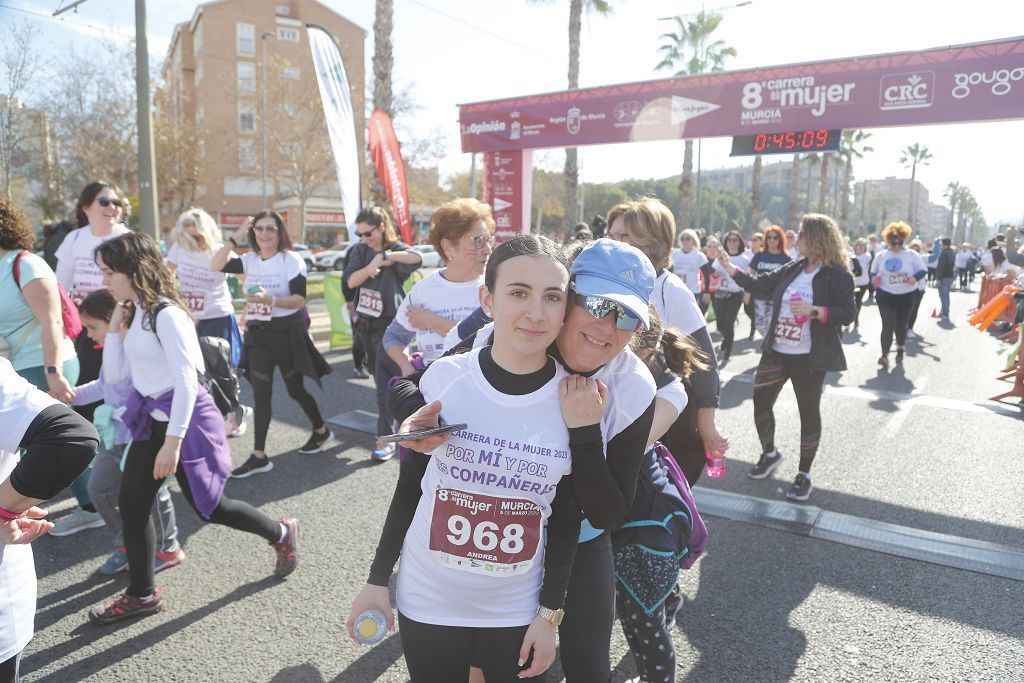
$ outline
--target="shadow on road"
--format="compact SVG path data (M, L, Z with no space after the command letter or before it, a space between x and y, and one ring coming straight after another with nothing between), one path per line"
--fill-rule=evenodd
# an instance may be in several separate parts
M122 659L121 655L111 657L111 651L122 653L137 653L173 635L219 610L265 590L282 584L280 579L271 576L242 586L203 607L165 622L141 634L124 640L112 639L110 647L75 662L71 665L40 678L32 679L38 683L61 683L84 680ZM130 621L121 625L101 627L88 623L83 614L83 623L68 634L68 639L50 648L33 653L23 661L24 672L30 672L50 662L67 657L78 650L135 623Z

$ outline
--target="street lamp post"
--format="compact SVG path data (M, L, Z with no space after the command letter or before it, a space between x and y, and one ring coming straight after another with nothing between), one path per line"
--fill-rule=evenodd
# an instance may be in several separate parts
M262 179L261 184L261 210L267 210L267 148L266 99L267 86L266 77L266 39L275 37L274 32L264 32L261 36L261 67L260 90L261 99L260 114L260 124L262 141L261 164Z
M138 224L141 232L160 240L158 200L150 98L149 66L146 27L146 7L145 0L135 0L136 36L137 107L139 196L139 211Z

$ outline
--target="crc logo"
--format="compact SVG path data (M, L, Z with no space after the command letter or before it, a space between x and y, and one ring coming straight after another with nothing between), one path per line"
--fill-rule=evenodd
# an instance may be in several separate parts
M880 88L880 110L893 110L923 108L932 107L935 77L934 72L928 71L919 72L891 74L882 77Z
M951 93L954 98L963 99L969 96L971 92L971 86L982 85L990 85L992 94L999 96L1007 95L1012 89L1012 83L1024 80L1024 66L1019 66L1013 69L1000 69L987 72L958 73L954 75L955 86Z
M568 132L572 135L579 134L581 122L581 113L580 109L576 107L572 107L567 111L566 125Z
M510 139L515 140L520 139L521 135L521 125L519 121L512 121L510 129Z

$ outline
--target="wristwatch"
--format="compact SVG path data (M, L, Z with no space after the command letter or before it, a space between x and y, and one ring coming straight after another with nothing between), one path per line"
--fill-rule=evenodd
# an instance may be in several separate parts
M564 617L564 609L559 609L553 610L539 605L537 611L538 615L550 623L553 627L557 628L561 623Z
M46 374L57 374L59 369L55 366L46 366L45 369Z
M810 317L815 319L819 318L820 312L818 308L812 308L810 315Z

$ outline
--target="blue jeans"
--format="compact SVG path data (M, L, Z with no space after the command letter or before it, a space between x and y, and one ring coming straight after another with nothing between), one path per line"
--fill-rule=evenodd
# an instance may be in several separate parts
M941 313L943 317L949 317L950 299L950 293L954 279L953 277L943 277L939 282L939 294L941 305Z

